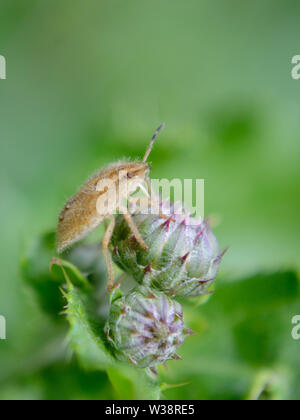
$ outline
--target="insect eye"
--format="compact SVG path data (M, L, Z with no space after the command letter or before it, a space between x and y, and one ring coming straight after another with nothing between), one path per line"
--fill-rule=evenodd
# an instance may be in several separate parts
M133 175L130 171L129 173L128 171L127 176L129 179L133 178Z

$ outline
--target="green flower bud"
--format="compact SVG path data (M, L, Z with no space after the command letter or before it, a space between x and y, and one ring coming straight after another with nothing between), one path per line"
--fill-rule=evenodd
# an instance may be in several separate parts
M140 368L153 367L170 359L181 359L175 354L176 349L192 331L184 327L182 308L179 303L171 299L163 293L158 291L151 291L148 287L140 286L128 294L123 296L117 288L113 293L109 319L106 326L106 335L114 350L116 356L119 360L128 361ZM121 294L114 299L115 293Z
M161 205L161 213L170 217L164 218L158 215L136 213L132 217L142 236L149 247L149 251L142 249L135 239L122 215L118 216L112 240L112 252L115 263L123 270L134 277L137 282L162 291L171 296L196 296L208 293L208 289L216 278L223 253L220 254L218 242L207 221L198 221L185 213L178 214L178 206L164 201Z

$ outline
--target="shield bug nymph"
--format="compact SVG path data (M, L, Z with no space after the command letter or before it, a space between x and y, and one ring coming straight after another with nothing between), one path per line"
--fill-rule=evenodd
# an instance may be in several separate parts
M111 164L95 173L80 189L72 198L68 200L60 214L59 219L57 233L57 249L59 253L76 242L82 239L90 233L104 221L109 219L109 224L106 230L102 243L103 251L107 266L109 280L107 289L111 290L114 283L114 277L112 264L108 248L115 225L115 215L121 211L133 234L137 241L144 249L148 249L135 224L129 212L125 210L121 207L125 201L130 202L131 195L141 187L145 181L151 193L151 185L149 176L150 168L147 160L151 151L158 134L164 126L162 123L158 128L153 136L142 161L131 162L129 161L122 161Z

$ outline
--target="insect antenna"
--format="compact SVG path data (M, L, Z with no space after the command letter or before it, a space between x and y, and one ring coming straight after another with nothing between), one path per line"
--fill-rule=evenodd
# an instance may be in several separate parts
M143 157L143 162L146 162L150 154L157 136L162 129L164 128L165 124L166 123L162 123L157 129L153 136L145 154L144 159Z

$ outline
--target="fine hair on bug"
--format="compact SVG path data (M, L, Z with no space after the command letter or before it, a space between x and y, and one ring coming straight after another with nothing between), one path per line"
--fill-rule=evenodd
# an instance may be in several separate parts
M145 200L145 205L148 206L150 201L156 197L151 188L151 183L149 175L150 167L147 161L157 137L158 133L162 130L165 124L163 123L157 129L152 138L144 156L143 160L131 162L125 160L110 164L96 172L79 190L76 194L67 201L60 214L58 223L57 234L57 251L60 253L73 244L79 241L96 229L99 225L105 221L109 222L108 227L106 229L102 243L102 247L107 267L108 275L108 290L111 291L114 285L114 276L112 263L109 251L109 245L115 226L115 216L118 212L122 213L136 240L143 249L148 250L147 246L134 222L128 209L132 196L139 188L148 194ZM143 187L142 183L146 183L148 191Z

